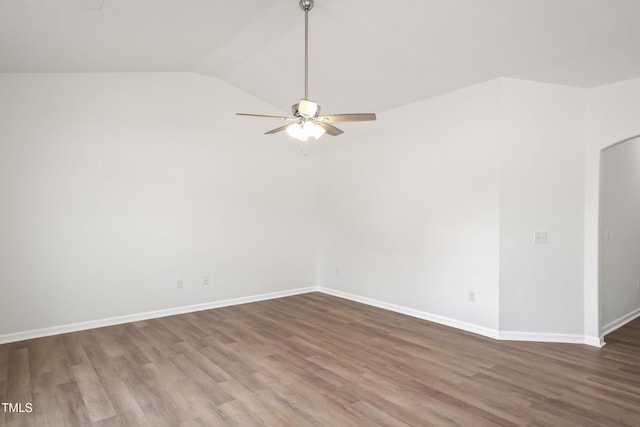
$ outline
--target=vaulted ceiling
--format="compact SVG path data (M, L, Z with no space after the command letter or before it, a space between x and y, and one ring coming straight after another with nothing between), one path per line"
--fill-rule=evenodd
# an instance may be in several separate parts
M640 76L640 0L317 0L310 14L310 98L321 102L326 113L361 111L381 111L501 76L584 87L591 87ZM14 73L191 71L219 78L285 111L303 95L304 17L297 0L103 0L42 0L0 0L0 73Z

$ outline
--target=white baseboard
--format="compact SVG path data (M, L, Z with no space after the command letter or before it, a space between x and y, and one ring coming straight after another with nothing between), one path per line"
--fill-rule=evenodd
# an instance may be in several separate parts
M121 324L200 311L205 310L236 305L262 301L307 293L317 291L316 286L296 289L222 300L187 306L177 307L166 309L135 314L114 317L89 321L58 326L15 333L0 335L0 344L8 343L43 337Z
M444 325L498 340L506 340L539 342L584 344L597 347L603 347L604 341L598 337L589 337L581 335L548 333L541 333L510 331L501 331L442 316L384 302L377 300L352 294L345 292L320 286L317 290L323 293L388 310Z
M501 331L442 316L405 307L324 287L307 287L244 297L235 298L141 313L45 328L8 334L0 335L0 344L15 342L48 336L157 318L194 312L211 309L274 299L318 291L327 294L414 317L473 333L494 339L545 342L585 344L597 347L601 347L605 344L603 338L578 335L523 332L513 331ZM640 316L640 309L604 327L602 336Z
M584 343L591 346L598 347L602 347L606 344L604 340L604 337L586 336L585 337Z
M639 317L640 317L640 307L630 313L621 317L618 319L613 321L606 325L601 328L601 335L604 336L632 321Z
M318 287L318 291L324 293L349 300L384 309L429 321L473 333L495 339L499 339L499 334L497 330L446 317L392 304L373 299L352 294L345 292L323 287Z
M594 345L591 340L588 341L584 335L574 334L543 333L512 331L500 331L499 336L500 340L518 341L539 342L560 343L585 344ZM601 347L599 340L596 346Z

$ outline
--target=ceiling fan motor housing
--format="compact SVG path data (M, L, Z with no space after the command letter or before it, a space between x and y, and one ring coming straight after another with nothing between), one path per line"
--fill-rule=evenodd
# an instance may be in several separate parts
M316 102L304 99L300 99L299 103L292 105L292 112L295 117L314 118L318 117L320 110L320 106Z

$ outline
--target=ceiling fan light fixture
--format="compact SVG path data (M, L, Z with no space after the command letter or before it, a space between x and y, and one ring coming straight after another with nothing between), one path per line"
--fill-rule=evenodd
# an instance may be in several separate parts
M303 127L301 127L299 123L296 122L288 126L286 129L288 135L293 138L300 141L306 141L308 138L308 136L305 136L303 132Z
M309 120L305 120L304 122L297 122L290 125L286 128L287 133L293 138L301 142L305 142L311 137L318 139L325 133L325 129L313 122Z
M316 140L320 138L325 133L325 129L320 126L317 124L310 121L306 121L303 130L306 128L305 132L312 135Z
M332 136L338 136L345 132L331 124L333 122L354 122L376 120L375 113L339 114L320 116L320 106L315 102L308 99L308 17L308 12L314 7L314 0L299 0L300 8L305 12L305 64L304 68L305 74L304 82L305 84L304 97L296 104L292 105L292 117L265 115L258 114L236 113L238 115L268 118L284 120L290 123L265 132L265 134L274 134L286 130L289 136L301 142L305 142L311 137L318 139L326 133ZM307 144L302 144L305 148Z

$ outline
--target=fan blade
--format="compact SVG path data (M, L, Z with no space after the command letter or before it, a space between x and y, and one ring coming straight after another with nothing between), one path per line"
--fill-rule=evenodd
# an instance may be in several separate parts
M252 117L268 118L273 119L292 121L298 120L297 118L291 117L278 116L268 115L253 114L247 113L236 113L236 115Z
M295 123L291 124L291 123L274 129L269 131L265 132L265 134L274 134L280 132L284 130Z
M376 113L358 113L354 114L343 114L320 116L316 120L323 122L344 122L367 121L372 121L376 120Z
M337 136L345 132L333 126L323 122L319 121L315 121L315 123L324 129L326 133L333 136Z

